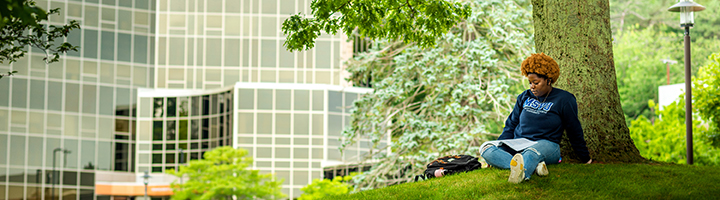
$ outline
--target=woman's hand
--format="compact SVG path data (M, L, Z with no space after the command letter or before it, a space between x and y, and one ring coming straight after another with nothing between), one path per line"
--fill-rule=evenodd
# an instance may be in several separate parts
M591 159L587 162L585 163L587 164L591 164L593 160Z

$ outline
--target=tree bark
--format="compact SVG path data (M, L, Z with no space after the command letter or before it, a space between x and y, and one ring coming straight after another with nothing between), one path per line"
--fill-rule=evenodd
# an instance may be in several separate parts
M611 27L610 28L609 0L532 0L536 46L537 52L542 52L554 58L560 67L560 76L557 82L556 87L569 91L576 96L580 121L581 121L590 155L594 161L611 162L641 162L645 160L639 153L630 136L629 131L624 119L617 86L616 75L613 59ZM577 160L565 135L561 143L563 160Z

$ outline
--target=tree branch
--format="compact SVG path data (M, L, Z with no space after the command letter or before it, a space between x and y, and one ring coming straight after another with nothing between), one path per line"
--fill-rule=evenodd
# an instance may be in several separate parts
M336 11L336 12L340 10L342 8L346 6L352 2L354 0L349 0L334 10Z
M410 9L411 10L410 15L411 13L411 18L415 19L413 18L415 18L414 13L418 12L412 7L412 6L409 1L410 0L406 0L406 4Z

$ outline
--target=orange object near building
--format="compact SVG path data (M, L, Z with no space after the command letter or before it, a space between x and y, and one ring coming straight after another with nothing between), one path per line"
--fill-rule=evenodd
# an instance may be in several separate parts
M95 193L98 195L126 196L145 196L145 185L124 185L102 184L95 184ZM170 185L148 185L148 196L169 196L173 195L172 188L170 188Z

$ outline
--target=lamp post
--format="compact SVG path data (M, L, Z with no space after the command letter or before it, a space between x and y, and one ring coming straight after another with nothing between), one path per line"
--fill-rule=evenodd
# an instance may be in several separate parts
M149 178L151 178L151 176L149 176L147 169L145 172L144 170L144 175L142 176L144 180L143 182L145 187L144 198L146 200L148 199L147 187L149 182Z
M175 166L175 171L177 174L178 170L178 169L182 164L184 160L184 149L180 148L179 151L179 162L178 162L179 164L176 168Z
M669 85L670 83L670 78L669 74L670 72L669 68L669 64L677 64L677 61L668 59L661 59L662 62L666 64L666 76L667 80L666 85Z
M40 181L42 177L42 173L43 174L41 169L37 169L36 172L36 184L40 185L41 182ZM39 199L43 199L40 197L42 196L40 192L39 191L40 187L36 187L36 195Z
M184 154L184 149L181 148L180 151L180 157L179 161L181 165L182 163L183 165L185 157Z
M179 151L180 156L179 160L179 164L175 169L177 173L179 168L184 162L184 158L185 158L183 149L181 147ZM183 176L178 177L180 178L180 185L182 186L183 184ZM183 188L181 187L180 187L181 190Z
M53 150L53 162L52 179L51 198L54 199L55 199L54 193L55 191L55 183L57 179L56 164L56 153L60 151L61 151L65 154L68 154L72 152L58 147Z
M684 0L670 7L667 11L674 12L680 12L680 26L684 28L685 32L684 33L685 73L685 90L686 94L685 99L685 103L686 143L686 151L687 163L693 165L692 119L692 106L691 75L690 38L689 33L690 27L692 27L694 23L694 12L703 10L706 8L690 0Z

